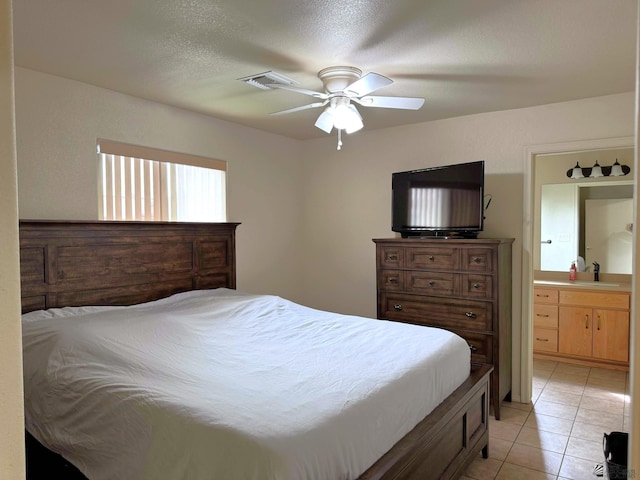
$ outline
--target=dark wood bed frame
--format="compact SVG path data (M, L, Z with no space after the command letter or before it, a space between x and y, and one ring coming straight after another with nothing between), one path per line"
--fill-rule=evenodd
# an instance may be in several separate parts
M150 301L188 290L236 286L235 223L98 222L25 220L20 222L20 250L22 305L23 312L56 307L91 305L128 305ZM481 452L485 459L488 455L489 389L490 366L473 367L471 374L463 384L361 476L360 480L405 480L454 479L462 475L467 467ZM85 478L73 466L43 447L27 433L27 470L29 479L46 478Z

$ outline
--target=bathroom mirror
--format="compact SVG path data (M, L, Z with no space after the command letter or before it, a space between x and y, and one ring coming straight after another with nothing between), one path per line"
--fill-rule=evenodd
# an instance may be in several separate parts
M633 148L535 156L535 173L534 198L535 215L534 238L537 246L534 250L534 268L538 270L567 272L572 262L580 257L584 260L583 271L591 271L593 262L599 262L601 273L631 274L632 256L633 204L633 178L631 174L626 176L571 179L566 173L578 163L582 167L591 167L597 162L602 166L611 166L617 160L624 165L631 165L633 157Z

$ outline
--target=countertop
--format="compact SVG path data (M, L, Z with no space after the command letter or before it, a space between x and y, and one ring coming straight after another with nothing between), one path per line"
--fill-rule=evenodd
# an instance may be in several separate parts
M543 286L581 289L598 290L614 291L631 292L631 284L623 282L607 282L609 281L598 282L581 280L573 281L565 280L567 281L554 280L538 279L534 281L534 286Z

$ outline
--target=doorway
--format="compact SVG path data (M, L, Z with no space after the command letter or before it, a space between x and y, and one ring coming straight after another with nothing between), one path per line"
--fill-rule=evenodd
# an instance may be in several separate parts
M546 155L628 148L634 149L634 136L552 144L535 145L525 148L524 197L524 206L522 272L523 276L522 289L522 323L520 343L520 372L519 381L513 383L520 386L520 401L526 403L531 401L532 395L533 360L533 324L532 320L533 308L533 284L535 267L539 265L541 236L536 220L540 207L540 197L536 195L535 174L536 156L541 155ZM568 271L569 263L566 268Z

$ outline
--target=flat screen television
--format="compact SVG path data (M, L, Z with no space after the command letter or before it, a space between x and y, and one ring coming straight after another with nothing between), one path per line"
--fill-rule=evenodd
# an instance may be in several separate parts
M475 238L483 230L484 214L484 161L479 161L401 172L392 173L392 230L401 234L404 238L411 237Z

